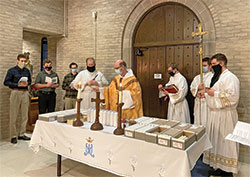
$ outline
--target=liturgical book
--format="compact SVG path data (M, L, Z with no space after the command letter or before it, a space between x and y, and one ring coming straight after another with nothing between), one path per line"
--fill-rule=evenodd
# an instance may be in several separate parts
M238 121L236 125L232 134L231 133L227 135L225 139L240 143L247 146L250 146L250 124L249 124L245 122Z
M177 93L178 92L178 88L173 84L169 85L168 85L162 88L162 91L167 91L169 93Z

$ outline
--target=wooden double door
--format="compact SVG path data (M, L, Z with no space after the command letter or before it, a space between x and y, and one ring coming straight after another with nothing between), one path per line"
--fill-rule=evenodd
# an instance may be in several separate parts
M134 53L133 68L142 88L144 115L165 118L167 118L167 102L165 102L161 99L159 99L159 94L158 87L159 83L166 84L170 77L167 71L168 67L168 64L173 62L179 64L179 71L186 77L189 86L194 77L199 73L199 42L197 38L191 36L192 31L196 31L198 28L198 19L192 11L185 6L175 3L168 3L157 7L148 12L141 20L134 34L134 41L133 45ZM193 111L194 99L189 91L187 98L190 109L190 115L193 116Z

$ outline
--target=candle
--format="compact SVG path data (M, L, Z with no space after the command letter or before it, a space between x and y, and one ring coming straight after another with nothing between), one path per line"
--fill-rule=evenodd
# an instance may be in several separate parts
M120 93L122 93L120 89L119 91L119 96L118 94L119 99L118 103L121 103L122 99L121 101L122 94Z
M80 99L81 91L81 82L79 82L77 86L78 86L78 90L77 99Z
M118 103L122 103L122 86L120 82L119 94L118 95L119 99L118 97Z

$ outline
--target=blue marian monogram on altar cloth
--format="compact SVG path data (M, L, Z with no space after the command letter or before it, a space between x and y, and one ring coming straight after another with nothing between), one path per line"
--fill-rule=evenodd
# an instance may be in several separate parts
M86 138L87 141L85 145L85 150L84 155L87 156L88 154L92 157L94 158L95 156L93 153L93 143L92 145L93 139L92 140L90 136L87 140Z

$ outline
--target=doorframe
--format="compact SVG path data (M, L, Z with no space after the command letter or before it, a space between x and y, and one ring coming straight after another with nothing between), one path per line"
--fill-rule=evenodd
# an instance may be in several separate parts
M136 66L134 62L133 38L137 27L140 23L144 16L148 14L151 10L165 4L170 3L176 3L184 6L190 9L196 15L199 20L203 25L203 30L210 30L210 35L205 35L203 42L204 56L211 56L215 53L216 49L216 36L215 25L217 24L221 22L217 21L216 20L216 24L213 19L218 15L216 11L211 12L207 5L212 9L213 5L211 4L206 4L201 0L178 0L178 2L174 2L170 0L140 0L135 6L132 10L128 17L124 26L122 34L121 53L121 58L127 62L128 67L132 67L132 70Z

